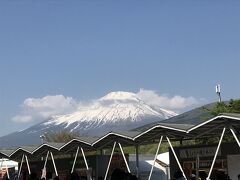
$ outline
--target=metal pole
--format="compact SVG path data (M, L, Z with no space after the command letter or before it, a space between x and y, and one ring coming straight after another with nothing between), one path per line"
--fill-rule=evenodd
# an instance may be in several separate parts
M135 146L136 152L136 173L138 180L139 178L139 146L137 145Z
M52 152L50 150L50 153L52 160L55 172L55 175L58 176L58 174L55 162Z
M26 162L28 170L29 176L31 173L30 168L27 156L25 155L24 154Z
M176 154L170 141L168 137L166 137L167 140L173 153L179 167L185 179L187 179L181 165Z
M96 161L95 164L96 168L95 172L96 170L95 175L96 173L95 178L97 180L100 178L98 178L99 176L99 157L100 156L96 155Z
M150 172L148 179L149 180L150 180L152 175L153 169L155 165L155 160L156 162L157 157L160 147L162 140L163 136L161 136L159 142L156 153L154 159Z
M216 158L221 144L225 131L226 128L224 127L219 141L216 152L214 156L213 162L212 162L210 170L208 175L207 180L209 180L212 172L213 167L215 163Z
M235 139L238 144L239 148L240 147L240 143L233 129L231 127L230 130L232 133Z
M114 151L115 150L116 142L114 142L113 148L111 153L109 161L105 175L104 180L108 179L107 178L108 173L111 162Z
M46 168L46 166L49 154L49 152L48 150L46 157L44 165L45 170Z
M85 164L85 165L88 171L89 168L86 160L85 154L82 147L81 146L81 150Z
M19 179L21 172L23 162L24 158L24 154L22 157L22 158L19 170L18 171L18 179Z
M78 145L77 149L74 160L72 168L71 173L73 173L75 165L79 151L79 147Z
M121 145L122 144L118 143L119 146L123 157L125 163L129 174L130 173L131 173L129 166L126 160L126 158Z
M221 96L220 92L218 93L217 93L219 97L219 103L221 103Z
M166 167L166 180L170 180L170 166L168 164Z
M87 170L87 175L89 176L90 180L92 180L91 174L90 174L88 165L86 159L84 151L82 147L81 146L81 150L83 157Z
M200 178L199 177L199 167L200 161L199 154L197 154L196 161L196 179Z

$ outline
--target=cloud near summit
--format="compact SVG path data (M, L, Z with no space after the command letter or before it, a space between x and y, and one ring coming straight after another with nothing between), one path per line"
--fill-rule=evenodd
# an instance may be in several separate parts
M171 97L167 95L161 95L156 92L152 90L140 89L137 95L140 99L149 104L155 106L160 106L158 107L169 109L174 111L179 112L185 111L195 107L198 106L202 105L205 101L204 99L198 99L191 96L187 97L184 97L179 95L175 95Z
M70 113L76 110L78 106L78 103L71 97L66 97L62 95L57 95L51 96L50 95L40 98L29 98L25 99L21 106L21 110L20 114L13 117L11 121L25 123L36 121L41 122L54 115L58 115L63 114Z
M12 121L19 123L28 123L30 124L44 121L55 115L59 115L71 113L84 106L86 109L89 104L91 104L99 101L99 99L93 101L89 100L89 102L87 106L83 105L83 103L78 101L71 97L67 97L63 95L51 95L53 96L48 95L41 98L29 98L25 99L21 106L20 113L12 118ZM177 112L182 112L190 109L199 105L203 104L203 101L190 96L191 97L185 97L177 95L170 97L166 95L161 95L156 92L152 90L141 89L136 93L137 97L146 103L153 106L157 106L163 108Z

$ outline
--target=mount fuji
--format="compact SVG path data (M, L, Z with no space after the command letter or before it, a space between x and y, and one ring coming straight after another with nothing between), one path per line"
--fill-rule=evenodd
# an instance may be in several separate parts
M86 105L82 105L74 112L70 114L64 115L54 116L49 119L42 122L24 130L7 135L0 138L0 146L5 147L18 146L23 145L36 144L41 142L39 136L45 133L51 133L63 131L76 132L84 136L100 136L110 131L124 131L133 129L140 126L159 121L178 115L175 112L157 107L152 106L146 103L138 97L138 95L133 93L120 91L118 92L112 92Z

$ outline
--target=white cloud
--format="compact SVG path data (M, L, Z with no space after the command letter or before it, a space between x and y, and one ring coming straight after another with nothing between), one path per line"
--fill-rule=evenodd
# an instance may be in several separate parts
M188 110L197 106L199 106L205 102L203 99L198 99L191 96L189 97L185 97L178 95L172 96L174 97L170 97L167 95L160 95L154 91L152 90L150 90L140 89L137 95L140 99L149 104L154 106L158 106L164 108L172 110L179 112L179 111L183 111Z
M13 117L11 121L25 123L34 122L38 121L39 122L45 120L50 117L54 115L56 115L68 113L72 112L78 108L78 103L71 97L66 97L62 95L57 95L53 96L47 96L40 98L28 98L25 100L21 106L21 110L20 114Z
M12 121L20 123L28 123L28 125L43 121L48 119L52 116L57 115L67 114L75 111L82 108L88 108L92 105L98 106L99 104L104 105L109 105L107 104L102 104L101 98L99 99L86 102L79 102L75 100L71 97L66 97L62 95L56 95L52 96L47 96L40 98L29 98L25 99L21 106L21 109L20 113L12 118ZM185 111L200 105L204 103L205 101L201 99L197 99L193 97L185 97L178 95L171 97L165 95L161 95L152 90L140 89L137 94L138 98L150 105L156 106L177 112L177 113Z

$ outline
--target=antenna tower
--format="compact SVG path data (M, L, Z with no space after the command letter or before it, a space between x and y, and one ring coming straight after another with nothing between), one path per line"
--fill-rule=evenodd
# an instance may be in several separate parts
M216 85L216 92L219 98L219 103L221 103L221 93L220 84Z

